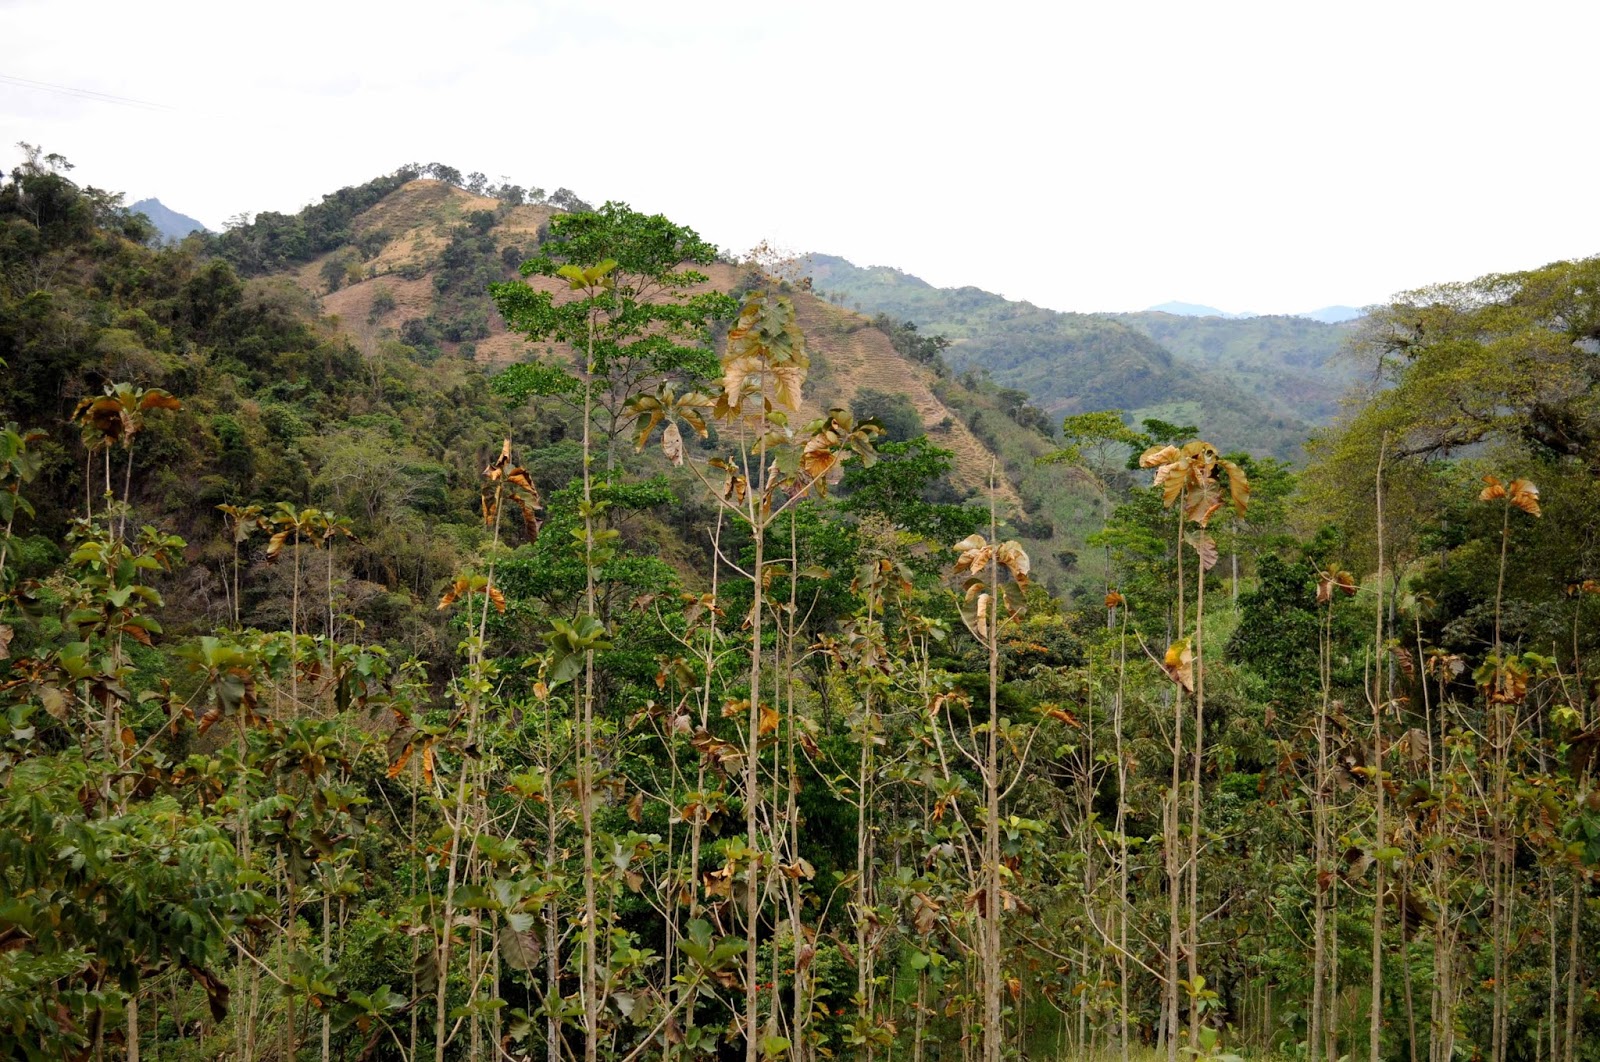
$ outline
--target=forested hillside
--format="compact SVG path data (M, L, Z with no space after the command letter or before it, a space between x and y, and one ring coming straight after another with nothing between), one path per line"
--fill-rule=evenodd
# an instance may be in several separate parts
M1334 420L1341 400L1357 378L1356 360L1340 356L1358 327L1353 324L1333 324L1302 317L1270 315L1235 318L1147 312L1107 315L1151 338L1185 362L1200 365L1228 381L1233 388L1255 398L1275 414L1319 426Z
M1298 460L1310 418L1276 409L1248 386L1206 364L1180 359L1143 330L1106 315L1064 313L1006 299L974 287L942 290L906 273L886 267L862 268L835 256L813 254L806 257L803 268L812 275L815 289L834 301L898 321L911 321L924 332L944 335L951 341L946 356L956 370L984 373L1004 387L1017 389L1054 415L1110 409L1127 410L1135 422L1152 417L1174 423L1194 425L1208 435L1232 440L1237 447L1283 459Z
M1313 440L1311 466L1298 473L1260 442L1178 418L1214 384L1146 404L1138 421L1058 390L1050 417L1005 379L961 381L978 318L1026 321L1052 344L1074 329L1169 372L1171 354L1113 320L997 307L981 292L947 335L907 309L874 323L813 296L786 263L730 260L681 222L419 166L172 248L111 194L75 183L65 160L30 150L0 190L0 1056L23 1059L757 1060L1148 1058L1593 1060L1600 1057L1600 792L1596 788L1600 490L1600 258L1409 292L1358 325L1353 356L1370 388ZM1061 545L1054 525L1092 525L1079 545Z
M534 353L567 358L570 346L546 342L534 347L508 328L489 297L488 284L509 278L559 209L553 201L585 206L568 191L530 203L523 188L461 187L459 173L448 166L419 167L338 193L294 218L267 215L218 237L215 252L244 271L289 278L320 301L338 331L369 360L463 358L492 373ZM981 382L954 379L929 340L888 322L873 321L792 287L789 294L813 359L813 390L804 397L803 415L820 416L830 403L883 419L892 442L924 435L954 458L935 493L948 502L986 491L994 464L999 518L1039 559L1036 577L1059 588L1102 583L1103 574L1083 552L1083 537L1093 530L1094 491L1036 468L1036 459L1054 449L1052 424L1020 393ZM760 279L750 266L721 256L700 266L707 279L699 289L744 292ZM606 444L610 460L626 442L619 430ZM625 387L609 399L619 409L630 397Z

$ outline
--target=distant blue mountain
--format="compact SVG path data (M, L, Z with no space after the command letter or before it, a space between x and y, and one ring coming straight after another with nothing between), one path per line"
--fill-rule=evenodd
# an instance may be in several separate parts
M1227 319L1246 319L1258 316L1251 312L1229 313L1213 307L1176 301L1172 301L1150 307L1147 311L1167 313L1179 316L1202 317L1217 317Z
M1294 315L1300 317L1326 323L1341 323L1361 318L1366 315L1364 310L1340 304Z
M197 220L172 210L155 198L149 198L133 203L128 209L132 212L145 214L150 220L165 242L177 242L194 232L207 232L206 226Z

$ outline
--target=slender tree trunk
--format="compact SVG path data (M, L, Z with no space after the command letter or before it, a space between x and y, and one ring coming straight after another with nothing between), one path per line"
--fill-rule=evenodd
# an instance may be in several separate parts
M4 569L9 550L9 544L11 540L15 511L7 521L3 536L0 540L0 589L4 586L3 577Z
M125 467L125 483L123 499L124 510L119 517L117 539L125 541L128 517L131 504L131 478L133 466L133 449L131 443L127 447L127 459Z
M1382 678L1384 662L1383 636L1384 602L1383 476L1387 439L1386 433L1382 441L1375 479L1375 501L1378 599L1375 626L1373 676L1371 703L1373 730L1372 768L1374 773L1375 843L1380 850L1387 847L1384 816L1384 747L1382 729L1382 713L1386 698ZM1385 859L1376 858L1372 930L1369 1023L1369 1062L1377 1062L1380 1058L1382 1011Z
M873 715L871 676L863 676L862 691L862 717L859 747L856 801L857 809L857 848L855 898L855 932L857 952L857 995L863 1018L869 1027L875 1024L872 1002L873 978L873 965L870 960L871 950L871 860L869 855L871 794L875 729ZM872 591L868 590L868 628L870 632L873 614L870 596ZM875 1046L869 1042L864 1049L865 1058L871 1062Z
M1199 951L1201 944L1198 908L1198 883L1202 844L1202 813L1201 794L1203 763L1205 695L1204 690L1205 665L1204 660L1203 625L1205 582L1205 563L1197 558L1197 587L1194 638L1194 668L1195 702L1190 811L1190 841L1188 859L1188 937L1187 972L1192 994L1198 982ZM1197 998L1192 995L1189 1020L1190 1046L1198 1044L1202 1017Z
M471 875L471 856L461 857L461 850L466 837L467 804L474 765L465 752L459 767L452 810L445 815L451 832L447 864L446 889L441 912L437 957L438 982L435 995L435 1062L443 1062L447 1044L447 996L454 931L454 907L459 874ZM488 608L495 586L495 564L491 559L482 596L481 611L469 660L469 677L475 681L483 677ZM475 687L466 692L467 716L462 748L471 749L477 741L482 695ZM491 551L498 548L499 524L503 487L503 483L496 485ZM473 968L469 965L468 977L469 991L474 991Z
M1122 609L1122 628L1118 651L1118 682L1113 714L1113 724L1118 783L1118 797L1115 828L1118 839L1118 942L1117 965L1119 985L1119 1039L1121 1062L1129 1062L1130 1048L1129 1026L1128 955L1129 875L1128 860L1129 850L1126 829L1127 787L1127 762L1124 750L1123 717L1125 699L1126 645L1129 606L1124 602Z
M746 1040L746 1062L758 1062L761 1052L759 1037L759 972L758 961L759 881L764 860L759 852L758 808L761 800L759 764L760 705L762 688L762 632L764 608L762 570L765 560L765 524L762 518L762 499L766 486L766 459L762 457L756 485L749 498L754 557L750 619L751 645L749 665L750 689L747 723L747 745L744 768L746 844L749 850L744 897L744 914L746 939L744 1028ZM858 962L865 962L865 956L858 956Z
M1553 875L1547 878L1546 905L1548 952L1549 956L1548 973L1547 1018L1549 1038L1549 1056L1552 1062L1558 1059L1560 1045L1559 1041L1558 1000L1559 972L1557 908L1555 881Z
M598 951L600 936L595 869L594 789L596 749L594 739L594 650L586 648L584 660L584 684L580 714L578 785L582 829L584 909L581 990L585 1035L584 1062L597 1062L600 1006L598 968ZM596 531L593 503L592 449L593 391L597 309L589 310L582 448L582 488L584 504L585 606L587 617L598 620L594 554Z
M435 994L435 1062L444 1062L447 1038L447 995L454 930L454 905L461 863L460 852L465 838L464 823L468 786L468 764L464 761L459 769L456 791L449 819L451 828L450 848L447 863L446 887L440 916L441 922L437 951L437 964L438 981ZM465 743L470 746L476 736L478 707L476 694L470 704Z
M1566 974L1566 996L1564 1038L1564 1062L1574 1062L1576 1043L1576 1026L1578 1013L1580 913L1584 902L1583 880L1581 876L1575 876L1570 901L1568 937L1568 966Z
M1331 709L1331 600L1324 614L1321 636L1319 668L1322 694L1316 722L1316 756L1312 781L1312 802L1314 865L1312 886L1314 899L1313 920L1312 999L1308 1033L1308 1062L1319 1062L1325 1016L1325 988L1327 977L1327 908L1324 876L1333 874L1329 862L1327 790L1328 782L1328 715Z
M298 684L298 660L299 654L298 631L298 603L301 577L300 564L300 530L294 529L293 573L291 627L291 709L298 717L299 711Z
M1325 1040L1324 1055L1327 1062L1335 1062L1340 1058L1338 1017L1339 1013L1339 944L1338 905L1339 882L1338 875L1334 873L1329 881L1328 926L1328 983L1327 998L1328 1010L1324 1018L1324 1032Z
M555 1062L561 1059L560 1005L560 911L557 896L552 896L546 906L545 933L546 986L545 990L546 1058ZM559 821L554 800L547 799L545 803L546 815L546 836L545 865L551 872L556 867L559 854L557 844ZM549 729L548 710L545 714L545 753L547 757L553 747ZM692 1023L692 1007L688 1013Z
M1402 923L1401 932L1401 948L1403 988L1407 1019L1409 1057L1411 1062L1417 1062L1417 1026L1415 1012L1410 940L1406 926ZM1412 866L1408 855L1408 861L1403 868L1399 894L1408 911L1412 892Z
M1171 778L1166 835L1169 932L1168 936L1166 993L1168 1018L1166 1025L1168 1062L1177 1062L1179 1052L1178 1029L1180 1019L1179 980L1179 958L1185 942L1180 912L1184 881L1183 868L1180 856L1181 818L1180 812L1184 710L1182 685L1176 683L1172 690L1174 701ZM1178 595L1176 633L1180 639L1185 628L1183 530L1185 500L1179 497L1177 518L1176 558Z
M321 962L325 968L331 964L331 904L325 879L322 901L322 917ZM330 1062L331 1052L331 1015L328 1008L324 1005L321 1022L320 1041L322 1062Z
M1509 536L1510 502L1508 497L1503 507L1502 537L1495 605L1493 650L1495 673L1491 696L1493 763L1493 805L1490 810L1492 851L1492 890L1491 937L1493 952L1493 984L1491 1026L1491 1062L1504 1062L1507 1034L1506 1025L1507 974L1505 962L1507 923L1505 880L1508 872L1507 841L1505 826L1505 796L1508 749L1504 706L1501 696L1505 688L1503 645L1501 635L1501 611Z
M985 802L983 871L984 875L983 952L984 1027L983 1044L984 1062L1001 1062L1004 1036L1001 999L1002 966L1001 921L999 732L998 694L1000 666L998 631L1002 607L999 591L998 560L990 556L990 586L992 606L987 628L989 725L983 775ZM992 465L990 476L990 521L991 543L997 536L994 495L996 471Z

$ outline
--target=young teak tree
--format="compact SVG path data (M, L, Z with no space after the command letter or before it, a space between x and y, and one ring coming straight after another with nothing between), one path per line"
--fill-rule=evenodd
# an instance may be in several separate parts
M123 501L124 509L115 531L120 539L126 534L127 508L130 502L134 438L145 429L144 413L153 409L182 410L182 403L168 392L159 388L140 388L125 382L106 385L103 397L81 399L72 417L80 424L87 440L92 440L90 449L102 448L107 451L105 488L107 496L111 497L110 449L113 444L119 444L127 454Z
M982 1062L1000 1062L1004 1051L1002 988L1005 983L1002 920L1004 885L1002 867L1000 801L1007 786L1002 776L999 692L1002 674L1000 628L1020 613L1020 600L1012 601L1012 583L1019 592L1028 589L1030 559L1016 540L992 543L976 533L953 546L957 553L956 574L966 574L960 606L962 620L985 649L988 666L988 719L983 725L983 743L980 754L974 758L980 770L984 798L981 869L982 881L978 890L978 958L982 996ZM991 507L991 537L996 533L995 521ZM1011 584L1004 582L1001 571L1010 576Z
M1172 878L1169 977L1174 973L1178 950L1187 950L1187 988L1193 997L1202 987L1198 972L1199 929L1198 882L1201 847L1201 789L1203 768L1205 699L1203 630L1205 575L1217 562L1219 549L1207 529L1213 515L1230 503L1241 517L1248 504L1250 485L1242 469L1207 442L1196 440L1182 445L1151 447L1140 458L1140 466L1155 469L1154 484L1162 489L1163 504L1178 513L1179 638L1167 651L1164 666L1181 691L1194 694L1195 704L1190 796L1189 847L1187 858L1187 942L1181 949L1177 934L1177 860L1168 860ZM1195 622L1192 636L1183 636L1182 592L1184 546L1194 551L1198 566ZM1181 754L1182 696L1174 696L1175 710L1172 824L1176 843L1179 758ZM1191 999L1189 1029L1191 1047L1199 1043L1201 1010ZM1176 984L1168 984L1168 995L1174 1029L1176 1024ZM1174 1057L1175 1040L1169 1044L1169 1058Z
M1480 685L1485 690L1492 718L1490 738L1494 765L1491 821L1493 852L1491 883L1491 927L1494 979L1491 1019L1491 1060L1501 1062L1506 1056L1509 1034L1506 954L1510 947L1509 909L1515 884L1514 838L1507 807L1512 736L1516 726L1516 708L1526 696L1528 672L1518 660L1506 660L1502 638L1502 610L1513 507L1537 519L1542 516L1537 485L1522 477L1504 484L1494 475L1484 475L1479 501L1502 504L1502 528L1495 600L1492 659L1477 674Z
M775 1007L764 1030L759 1011L758 933L763 875L774 872L777 862L760 828L762 748L776 742L776 711L761 700L766 662L762 635L766 616L767 534L774 520L809 495L825 495L828 477L851 456L870 464L874 457L871 441L882 429L873 421L856 422L840 408L809 425L803 442L790 420L800 412L803 386L810 363L790 299L758 291L747 298L731 331L721 362L721 390L709 403L713 415L738 443L738 453L709 462L724 478L715 485L697 465L688 465L722 509L749 529L752 541L749 677L744 754L742 758L746 837L737 868L731 857L726 872L743 874L745 1008L743 1018L747 1062L787 1049L788 1040L777 1035ZM707 404L697 396L677 397L665 390L634 402L632 409L645 423L635 442L643 446L656 424L665 423L663 450L671 461L681 457L681 439L675 438L678 418L702 435L708 433L700 410Z

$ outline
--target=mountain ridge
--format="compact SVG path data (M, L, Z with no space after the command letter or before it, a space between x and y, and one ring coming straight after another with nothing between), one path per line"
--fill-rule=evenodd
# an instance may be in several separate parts
M804 260L815 290L831 300L914 323L920 330L943 334L952 342L945 356L955 370L986 374L1001 386L1021 389L1048 413L1056 416L1105 409L1121 409L1135 420L1154 418L1194 427L1222 447L1252 450L1291 461L1301 456L1301 442L1311 424L1303 417L1238 389L1204 364L1178 357L1150 336L1111 315L1063 312L1008 299L975 287L938 288L895 267L860 267L841 257L814 252Z

